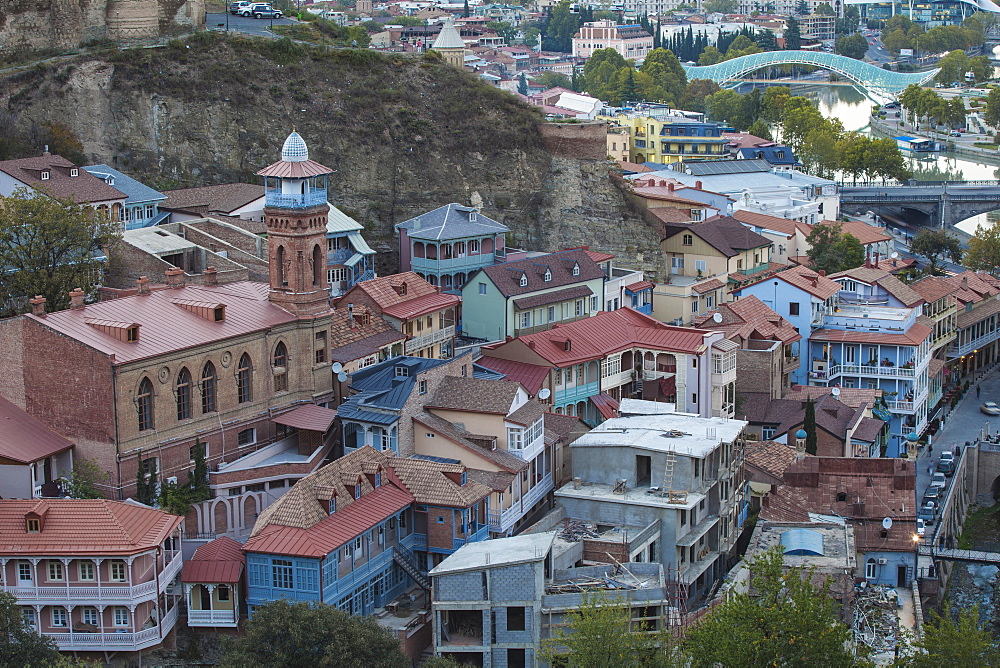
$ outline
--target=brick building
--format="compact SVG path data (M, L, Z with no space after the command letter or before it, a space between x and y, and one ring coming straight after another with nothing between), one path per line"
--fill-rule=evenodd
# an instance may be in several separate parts
M147 277L138 278L135 295L88 305L81 291L73 291L71 309L46 314L43 299L32 300L33 313L0 321L0 334L7 343L0 352L6 371L0 382L0 395L76 443L78 456L94 459L109 476L100 487L112 499L133 495L140 465L148 472L154 464L161 480L185 480L193 465L192 448L198 440L205 444L210 468L218 467L287 437L293 430L271 419L302 404L324 404L333 396L329 357L331 313L323 264L328 204L314 198L314 182L333 171L309 160L303 139L293 132L283 145L282 160L261 172L279 173L266 193L270 283L243 281L218 286L207 275L205 285L187 285L183 269L169 269L162 289L150 290Z

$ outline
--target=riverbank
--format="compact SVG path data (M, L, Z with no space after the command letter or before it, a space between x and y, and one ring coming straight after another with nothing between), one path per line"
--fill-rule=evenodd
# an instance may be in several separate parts
M1000 151L957 144L948 137L935 131L918 131L922 135L942 141L946 147L946 151L941 151L942 154L958 158L971 158L981 163L1000 166ZM872 117L869 126L871 133L882 137L894 137L899 136L906 131L898 127L885 123L880 119Z

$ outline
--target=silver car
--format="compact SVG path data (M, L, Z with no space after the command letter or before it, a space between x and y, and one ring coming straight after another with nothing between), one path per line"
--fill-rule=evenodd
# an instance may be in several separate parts
M998 406L996 402L989 401L982 404L980 409L983 414L994 416L1000 415L1000 406Z

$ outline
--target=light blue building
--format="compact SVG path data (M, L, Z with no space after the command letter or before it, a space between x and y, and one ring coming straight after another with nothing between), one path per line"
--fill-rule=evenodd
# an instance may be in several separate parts
M119 209L119 220L122 224L124 229L129 230L157 225L169 218L169 212L160 212L158 206L167 196L140 182L106 165L100 164L82 167L84 170L122 192L127 198Z
M329 210L327 221L327 273L332 297L339 297L359 282L375 278L374 264L375 252L367 243L361 233L363 226L331 204Z

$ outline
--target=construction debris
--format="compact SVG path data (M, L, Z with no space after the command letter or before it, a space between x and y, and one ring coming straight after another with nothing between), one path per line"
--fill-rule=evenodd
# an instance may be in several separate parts
M864 582L855 587L854 621L853 626L855 643L859 646L865 646L871 649L873 653L893 652L899 641L898 595L894 588L884 585L875 585Z
M569 542L578 542L584 539L595 539L600 538L601 534L597 532L595 526L586 522L573 520L565 520L558 536L559 539Z
M571 578L565 581L549 583L546 587L546 594L553 594L583 593L600 590L634 590L648 587L649 579L640 580L620 564L611 569L610 575L607 571L601 577L581 578Z

